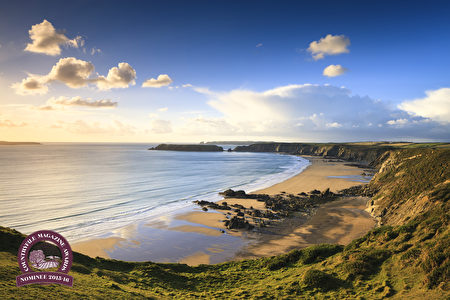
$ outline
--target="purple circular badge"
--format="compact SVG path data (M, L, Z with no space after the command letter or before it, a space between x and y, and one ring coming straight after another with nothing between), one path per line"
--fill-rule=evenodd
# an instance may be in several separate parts
M71 248L68 242L63 236L56 232L48 230L43 230L41 231L37 231L27 236L19 247L18 258L19 268L23 274L16 277L17 286L35 283L42 283L46 284L53 283L62 284L72 286L73 282L73 277L66 275L72 266L73 256ZM31 251L32 247L39 242L49 242L57 246L62 257L51 255L46 256L43 250L35 250ZM53 269L58 268L56 272L46 272L40 270ZM41 271L34 271L32 267L39 270Z

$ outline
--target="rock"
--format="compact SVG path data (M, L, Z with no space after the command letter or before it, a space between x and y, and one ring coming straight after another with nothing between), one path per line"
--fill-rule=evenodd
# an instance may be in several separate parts
M202 207L203 212L204 211L208 211L209 210L205 207Z
M218 203L206 201L204 200L197 200L193 202L203 207L206 206L212 209L221 210L231 210L231 208L224 204L220 205Z
M185 151L204 152L222 152L223 148L216 145L212 145L196 144L192 145L172 144L161 144L156 147L149 148L148 150L155 150L176 151Z
M254 226L250 224L249 223L245 218L242 218L235 216L229 220L228 219L226 223L225 221L225 226L229 229L245 229L250 230L254 228Z
M242 205L238 204L234 204L230 206L233 207L240 209L244 209L246 208Z

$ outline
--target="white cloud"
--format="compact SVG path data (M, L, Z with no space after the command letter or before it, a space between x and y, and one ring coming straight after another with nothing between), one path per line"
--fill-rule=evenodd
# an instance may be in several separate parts
M107 77L100 76L95 80L99 89L103 90L107 90L113 88L126 88L131 85L135 85L136 72L128 63L122 62L118 64L118 67L114 67L109 70Z
M411 116L403 110L394 109L382 101L356 95L352 95L351 91L347 88L328 85L294 84L259 92L239 89L225 92L215 92L208 89L194 89L207 97L209 105L219 113L219 117L204 117L188 120L183 127L200 134L213 133L226 136L271 137L286 138L300 140L332 140L337 141L343 139L349 140L388 139L407 139L411 137L420 137L428 139L441 139L447 135L447 130L435 122L425 122L424 118ZM398 121L404 119L408 122L403 125L398 125L404 121ZM382 126L386 124L392 126Z
M335 122L331 122L333 123L326 123L326 127L333 128L338 128L342 127L342 124ZM352 126L355 127L356 127L356 125Z
M160 88L161 87L169 85L174 81L166 74L162 74L158 76L157 79L152 78L145 81L142 85L142 87Z
M350 44L350 40L343 35L334 35L328 34L326 37L322 38L318 41L314 41L310 43L308 50L312 55L314 60L323 59L327 55L336 55L344 53L349 53L348 47Z
M214 95L215 93L209 90L209 88L204 87L200 87L192 86L192 89L197 92L201 94L210 95Z
M94 108L114 108L119 104L108 99L94 100L90 98L85 99L79 96L77 96L70 98L61 96L59 97L53 97L48 100L45 105L37 107L38 110L53 110L70 106L74 106Z
M391 125L396 125L400 126L405 125L409 123L408 119L398 119L394 120L390 120L386 122L386 124Z
M167 120L156 119L151 121L151 127L152 125L151 131L154 133L158 134L162 134L171 133L172 131L172 126L171 122Z
M432 120L446 124L450 123L450 88L440 88L442 89L432 90L426 91L426 97L418 99L405 101L401 103L398 107L403 110L415 116L419 116L432 119Z
M348 70L340 65L328 65L323 71L323 75L329 77L334 77L339 76L343 74L348 71Z
M11 87L15 89L17 94L23 95L34 94L44 94L48 92L48 84L54 81L59 81L71 88L80 88L86 86L91 83L96 84L100 90L108 90L112 88L125 88L135 84L136 72L128 63L119 63L118 67L114 67L110 69L107 76L91 77L95 69L93 63L77 59L73 57L62 58L55 64L47 75L30 75L18 83L14 83Z
M60 81L64 83L68 86L72 88L78 88L86 85L91 81L88 79L94 70L94 65L90 62L85 61L77 59L73 57L68 57L66 58L61 58L52 68L49 74L45 76L47 82L56 81Z
M15 83L11 85L11 88L13 88L17 94L22 95L45 94L48 92L48 88L46 84L46 80L44 77L30 74L27 78L25 78L20 82Z
M263 45L263 43L258 43L256 46L256 48L262 47Z
M42 23L33 25L29 31L30 38L32 42L27 44L25 51L40 53L53 56L61 54L61 45L68 46L78 48L82 43L83 45L83 40L78 36L73 39L70 39L62 33L58 33L50 22L44 19Z
M182 86L183 88L192 87L192 84L186 83L188 84L183 84Z
M168 111L168 107L161 107L163 108L159 108L158 111L160 112L164 112Z

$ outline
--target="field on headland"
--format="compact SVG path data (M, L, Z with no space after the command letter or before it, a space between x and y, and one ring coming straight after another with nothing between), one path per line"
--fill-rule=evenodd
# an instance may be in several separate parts
M374 229L345 246L330 244L323 244L293 251L277 256L193 267L182 264L170 264L146 262L139 263L127 262L90 257L75 253L75 261L71 273L75 283L72 289L59 286L30 286L22 288L15 288L15 278L20 272L16 261L17 249L23 238L19 232L5 228L0 229L0 293L10 299L29 299L37 297L102 298L252 298L258 299L279 298L293 299L326 298L379 299L389 298L400 299L447 299L450 295L450 242L449 219L450 177L448 166L450 159L450 149L424 148L401 149L393 147L382 151L378 147L358 146L357 150L346 148L340 152L331 145L335 157L352 157L369 162L379 170L369 184L352 190L353 195L372 197L368 209L382 226Z

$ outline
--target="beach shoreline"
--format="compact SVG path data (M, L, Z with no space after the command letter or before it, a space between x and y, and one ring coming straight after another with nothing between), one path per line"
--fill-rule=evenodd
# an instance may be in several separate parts
M263 231L229 230L224 226L224 220L229 219L234 213L217 210L211 211L203 211L198 205L188 212L175 212L169 221L152 220L144 225L154 230L166 230L170 235L174 232L204 239L219 239L222 235L242 239L243 243L235 253L227 253L226 247L212 247L216 250L211 252L211 247L204 249L198 249L193 253L186 253L178 258L177 262L186 263L190 265L197 265L203 263L212 263L211 255L217 256L221 253L226 254L227 260L242 259L280 254L295 248L301 248L320 243L332 243L345 244L361 236L374 227L375 223L369 214L364 211L366 199L359 197L348 198L320 205L314 215L296 214L297 217L271 221L271 225ZM351 165L341 160L310 156L302 156L310 161L310 165L293 177L268 187L251 193L274 195L282 193L295 195L315 190L323 191L329 188L333 192L361 184L368 177L362 177L363 169ZM94 239L73 244L73 249L92 256L113 257L114 251L129 245L124 239L107 237L103 239ZM264 210L264 203L253 199L240 199L228 198L216 202L220 204L226 201L228 205L238 204L256 209ZM101 250L103 243L108 247Z

